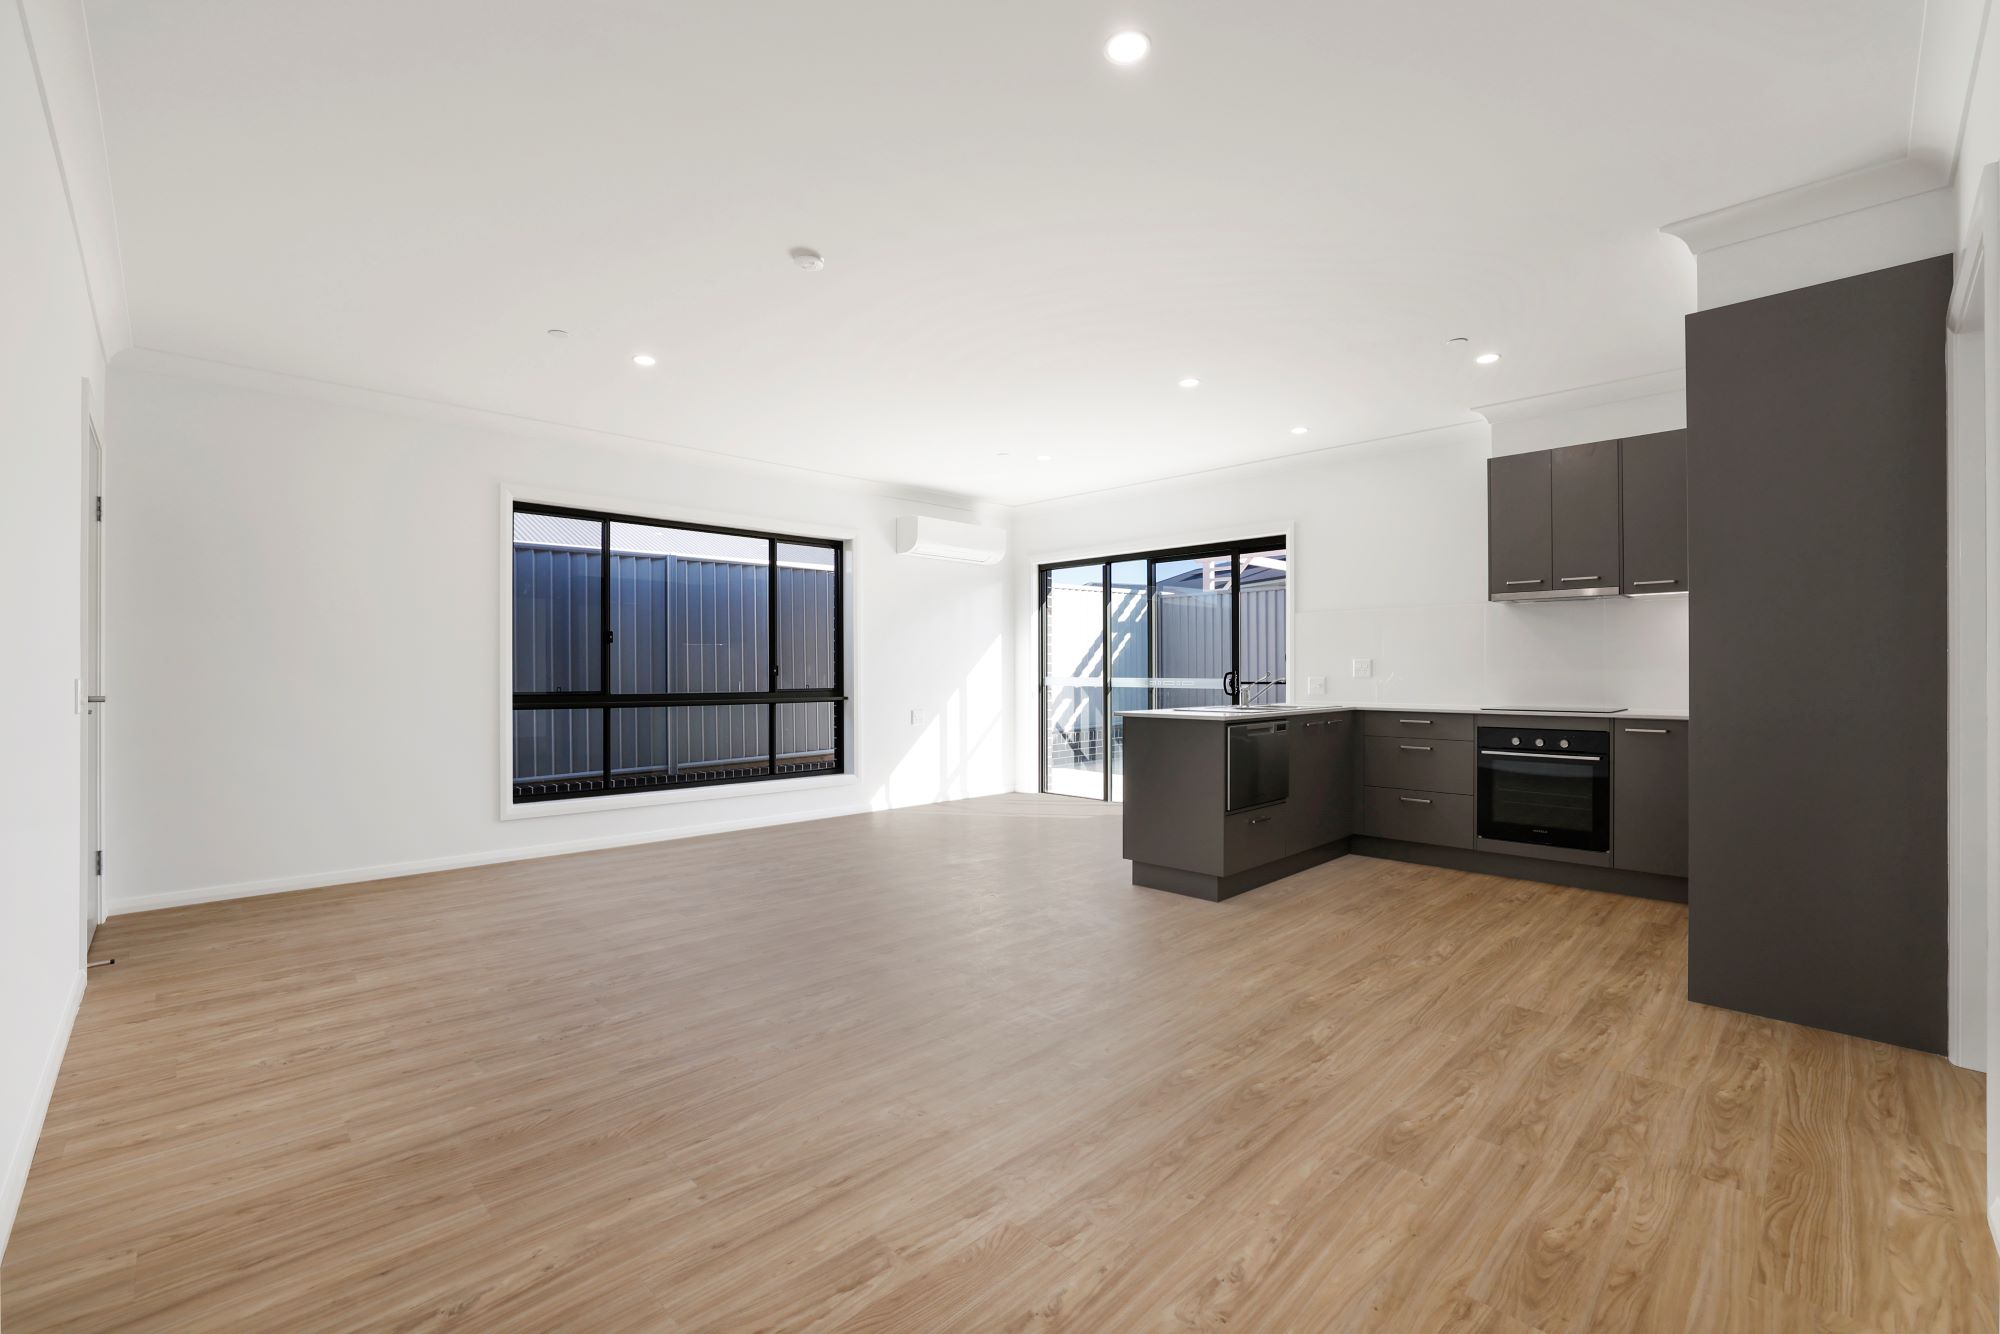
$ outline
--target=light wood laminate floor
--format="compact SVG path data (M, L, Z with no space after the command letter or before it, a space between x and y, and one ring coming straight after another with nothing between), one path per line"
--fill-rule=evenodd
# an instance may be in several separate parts
M1982 1080L1937 1058L1688 1004L1682 907L1360 858L1347 858L1218 906L1129 886L1113 807L1016 796L118 918L100 936L119 963L91 979L0 1280L5 1330L1113 1330L1227 1326L1248 1331L1992 1331L1997 1268L1983 1222Z

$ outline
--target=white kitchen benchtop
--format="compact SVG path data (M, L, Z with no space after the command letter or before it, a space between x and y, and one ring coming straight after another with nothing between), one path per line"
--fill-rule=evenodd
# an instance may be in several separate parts
M1316 714L1347 712L1458 714L1495 718L1508 717L1540 717L1590 719L1608 722L1618 720L1688 720L1687 712L1635 709L1613 714L1560 709L1509 706L1500 710L1488 710L1479 705L1382 702L1362 702L1311 704L1291 704L1236 713L1204 712L1164 709L1119 711L1119 717L1167 718L1192 721L1244 722Z

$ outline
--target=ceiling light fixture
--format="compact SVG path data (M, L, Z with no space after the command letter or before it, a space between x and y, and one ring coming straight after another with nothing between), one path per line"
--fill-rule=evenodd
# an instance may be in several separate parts
M568 331L560 328L551 328L546 331L549 337L560 339L568 337Z
M1196 388L1200 385L1201 381L1197 378L1190 376L1182 378L1178 382L1178 386L1184 389L1192 389Z
M1104 51L1106 58L1115 65L1126 66L1134 65L1144 60L1150 51L1150 39L1145 33L1134 30L1126 30L1113 35L1105 44Z
M824 257L817 251L808 247L794 247L788 252L795 265L804 271L815 272L823 270L825 266Z
M1475 362L1480 365L1489 365L1494 364L1501 360L1501 356L1496 352L1484 352L1475 357Z
M1309 427L1302 425L1298 425L1291 428L1290 433L1294 435L1304 435L1308 433Z
M1036 457L1037 461L1042 462L1052 461L1053 456L1048 454L1038 454Z
M657 365L657 360L653 355L642 353L633 357L634 364L643 368L649 368Z

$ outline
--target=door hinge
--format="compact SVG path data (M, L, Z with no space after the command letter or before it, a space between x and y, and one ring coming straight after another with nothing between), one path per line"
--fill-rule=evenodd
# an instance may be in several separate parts
M95 854L95 874L99 876L103 875L103 853L99 849Z

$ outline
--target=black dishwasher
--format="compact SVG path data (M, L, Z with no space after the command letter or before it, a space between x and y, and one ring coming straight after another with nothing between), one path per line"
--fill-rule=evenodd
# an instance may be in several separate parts
M1289 794L1290 762L1289 732L1285 721L1233 724L1228 729L1228 813L1288 800Z

